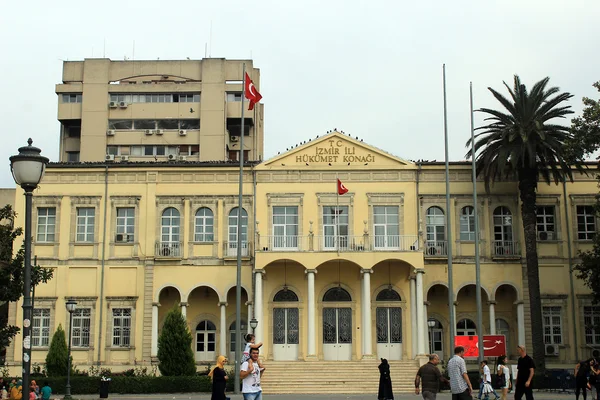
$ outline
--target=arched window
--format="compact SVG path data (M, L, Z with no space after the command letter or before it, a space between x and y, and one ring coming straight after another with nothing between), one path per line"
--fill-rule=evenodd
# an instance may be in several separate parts
M376 301L401 301L401 298L398 292L390 288L386 288L378 293L376 299Z
M460 240L465 241L475 241L475 218L474 207L470 206L466 206L461 209L460 222Z
M230 359L235 359L235 355L236 347L235 345L236 341L236 321L234 321L229 325L230 339ZM242 318L240 326L242 335L242 344L240 347L242 353L246 344L244 338L246 334L247 329L247 325L246 321Z
M238 226L238 207L235 207L230 211L228 221L228 255L232 256L237 254ZM247 256L248 254L248 215L245 209L241 208L241 249L242 255Z
M214 218L212 210L206 207L202 207L197 210L195 217L195 230L194 241L199 242L210 242L214 241L214 232L213 230Z
M174 242L179 243L180 239L180 214L178 210L172 207L169 207L163 211L161 221L161 243L172 243Z
M494 234L494 255L509 255L516 254L515 250L515 245L513 236L512 215L509 209L503 205L495 209L493 214Z
M443 327L440 321L436 319L432 318L431 320L435 321L435 325L433 327L429 327L429 334L430 354L438 354L441 360L443 357L443 344L444 340L443 331Z
M297 295L294 291L288 289L284 289L279 291L275 294L275 295L273 299L274 302L295 302L299 301L299 299Z
M207 320L203 320L196 326L196 330L203 331L212 331L216 330L216 326L211 321Z
M347 302L351 301L351 297L349 293L344 289L340 287L336 287L330 289L324 294L323 299L324 302Z
M456 328L456 335L459 336L475 336L477 335L476 326L474 322L472 320L468 319L462 319L457 323Z
M430 242L445 241L445 218L443 210L440 207L434 206L427 208L426 215L426 227L427 241Z

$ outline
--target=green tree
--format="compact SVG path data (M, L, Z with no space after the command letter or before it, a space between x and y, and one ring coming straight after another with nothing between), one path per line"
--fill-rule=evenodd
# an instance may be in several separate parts
M49 350L46 357L46 370L48 376L66 376L68 369L68 350L65 332L60 324L59 325L52 338Z
M573 135L568 145L569 155L574 158L582 158L591 154L600 148L600 100L595 100L585 97L583 99L584 108L581 116L572 119L572 131ZM600 93L600 81L592 84Z
M187 326L185 319L180 310L176 305L167 315L158 340L158 349L159 369L162 375L169 376L194 375L196 371L194 356L192 349L192 336Z
M526 273L528 282L533 348L533 356L541 372L545 371L545 359L537 247L536 210L536 192L539 178L548 184L552 181L556 184L562 183L564 179L573 179L572 165L582 171L580 158L574 158L574 165L566 161L565 144L573 139L569 128L549 122L556 118L562 118L571 113L570 106L564 103L573 96L568 93L559 93L558 87L547 88L549 78L543 79L535 84L529 92L519 77L515 74L513 89L503 82L510 95L508 99L494 89L487 88L505 109L501 111L485 108L477 110L488 115L485 120L487 124L478 128L475 143L477 175L483 176L487 189L494 182L506 180L517 180L521 203L521 210L525 244ZM470 149L466 157L471 157ZM468 140L467 147L472 143Z
M14 228L14 221L17 215L9 204L0 209L0 306L9 302L15 302L19 300L23 294L24 253L24 249L22 246L13 257L13 243L22 233L22 228ZM7 315L0 314L0 352L9 345L12 339L19 331L19 327L8 325ZM33 265L32 276L32 286L36 286L40 283L49 281L52 277L52 270Z

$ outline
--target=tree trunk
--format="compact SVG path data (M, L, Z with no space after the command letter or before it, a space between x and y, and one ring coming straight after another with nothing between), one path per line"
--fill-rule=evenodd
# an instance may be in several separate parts
M536 366L536 375L543 375L545 370L545 353L543 331L543 322L541 301L537 247L536 206L536 195L538 172L536 168L524 168L519 170L519 191L520 191L522 219L524 231L526 267L528 282L530 310L531 315L532 347L533 356Z

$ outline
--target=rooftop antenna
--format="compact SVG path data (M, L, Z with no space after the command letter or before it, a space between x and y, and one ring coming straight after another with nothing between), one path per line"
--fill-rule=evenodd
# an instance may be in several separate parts
M208 51L207 47L208 49L208 43L205 42L205 54L204 58L207 58Z
M212 19L210 22L210 27L209 42L210 46L209 47L209 58L211 58L212 54Z

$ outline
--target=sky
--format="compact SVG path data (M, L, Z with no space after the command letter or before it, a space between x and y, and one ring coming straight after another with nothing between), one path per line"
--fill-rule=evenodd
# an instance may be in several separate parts
M592 84L600 79L600 23L600 0L576 0L396 1L330 0L293 2L284 0L210 1L104 0L100 2L31 0L27 2L3 2L0 17L0 71L6 79L0 87L0 107L3 127L0 155L6 166L0 170L0 187L14 187L8 159L31 137L44 155L57 162L59 142L55 85L61 81L62 61L105 56L112 59L202 59L208 46L210 57L254 60L254 66L261 70L260 90L265 106L265 155L267 159L289 147L336 128L405 159L444 160L444 135L442 65L446 64L449 152L451 160L464 160L470 130L469 82L473 82L475 107L501 108L486 87L504 91L503 81L511 84L515 73L529 86L548 76L551 85L573 94L570 104L576 116L582 112L582 96L600 98ZM483 114L475 113L475 126L483 124ZM569 126L569 119L559 122Z

